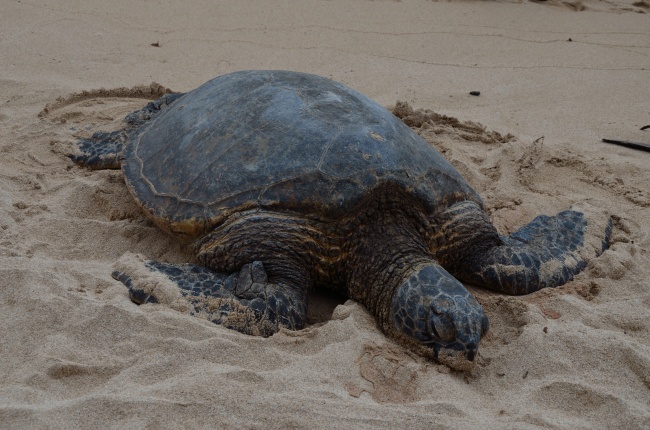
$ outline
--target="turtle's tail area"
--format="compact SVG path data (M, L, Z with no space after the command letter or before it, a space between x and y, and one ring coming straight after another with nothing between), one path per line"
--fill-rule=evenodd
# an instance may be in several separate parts
M150 120L167 107L184 95L186 93L175 93L171 94L166 94L154 101L150 102L141 109L130 113L125 117L124 121L132 128L138 127Z
M580 210L566 210L554 216L541 215L509 236L501 238L502 244L494 246L471 258L467 270L458 277L465 282L481 286L512 295L528 294L543 288L560 286L569 281L586 267L589 261L608 249L612 226L611 217L597 214L587 216Z
M129 137L129 133L153 118L171 104L180 98L184 94L179 93L175 94L166 94L158 100L149 102L144 108L130 113L125 118L126 128L112 132L96 132L90 138L84 139L80 139L77 143L80 153L69 155L70 159L78 165L95 170L106 169L119 169L121 166L121 154Z

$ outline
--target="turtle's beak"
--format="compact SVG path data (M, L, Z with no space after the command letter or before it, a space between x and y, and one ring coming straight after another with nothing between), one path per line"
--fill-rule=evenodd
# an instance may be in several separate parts
M467 360L471 362L472 360L473 362L477 354L477 349L472 349L474 350L469 350L466 355Z
M476 327L472 330L459 331L457 336L453 341L448 343L436 342L433 343L434 357L439 362L457 370L469 370L474 367L478 352L480 340L489 331L489 322L486 315L482 313L479 323L481 328Z

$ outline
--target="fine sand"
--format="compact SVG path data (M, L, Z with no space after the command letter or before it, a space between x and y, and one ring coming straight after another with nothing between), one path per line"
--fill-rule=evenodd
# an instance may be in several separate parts
M604 144L603 137L650 143L650 91L650 3L626 0L471 2L313 0L153 1L1 1L0 34L0 429L324 428L411 429L650 429L650 153ZM512 232L538 214L553 214L574 206L614 219L611 248L563 287L514 298L471 288L491 319L491 331L482 342L475 369L462 373L414 355L383 336L363 306L323 293L311 297L310 326L299 332L284 331L266 339L246 336L159 305L135 306L123 285L109 276L115 262L133 253L169 262L193 261L190 249L155 228L130 197L119 171L87 171L68 160L77 137L120 127L123 116L166 90L187 91L220 74L243 69L285 69L315 73L340 81L391 108L399 101L403 119L447 157L481 195L500 232Z

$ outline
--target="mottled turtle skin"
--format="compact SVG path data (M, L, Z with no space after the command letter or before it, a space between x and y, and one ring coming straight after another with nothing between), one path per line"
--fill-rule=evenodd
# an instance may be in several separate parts
M488 320L482 308L460 281L509 294L523 294L563 284L585 267L588 258L605 250L609 228L602 232L602 247L585 253L585 232L589 222L580 211L566 211L552 217L541 216L509 237L499 235L484 210L481 198L441 154L383 107L341 84L319 76L285 71L244 71L218 77L188 93L168 95L127 116L125 129L110 133L99 133L78 143L81 153L71 156L76 163L93 168L122 168L128 189L150 218L167 232L193 240L199 265L146 262L147 269L164 274L179 288L191 312L244 333L267 336L281 329L302 329L306 321L306 292L317 286L331 287L364 304L387 335L426 355L459 368L475 359L481 337L488 331ZM159 302L155 292L139 287L129 274L117 270L113 276L126 284L135 303Z

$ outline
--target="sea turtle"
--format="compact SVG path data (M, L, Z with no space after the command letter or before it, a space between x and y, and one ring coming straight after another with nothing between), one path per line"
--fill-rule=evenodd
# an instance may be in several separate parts
M247 334L270 336L281 328L296 330L305 326L307 292L317 286L329 286L362 303L373 314L382 330L395 340L459 369L475 359L480 340L490 326L483 308L459 281L517 296L567 282L606 248L611 224L596 231L582 212L568 210L553 216L540 216L510 236L500 236L484 210L481 198L441 154L386 109L344 85L319 76L287 71L242 71L215 78L187 94L170 94L125 117L126 127L113 133L98 133L78 143L81 153L70 156L76 163L92 168L121 168L127 187L137 202L157 225L173 235L193 240L198 264L174 264L146 261L147 271L164 275L179 288L173 287L188 311ZM118 269L112 275L129 287L131 299L136 303L165 302L163 291L135 281L133 275ZM598 241L585 240L589 228Z

